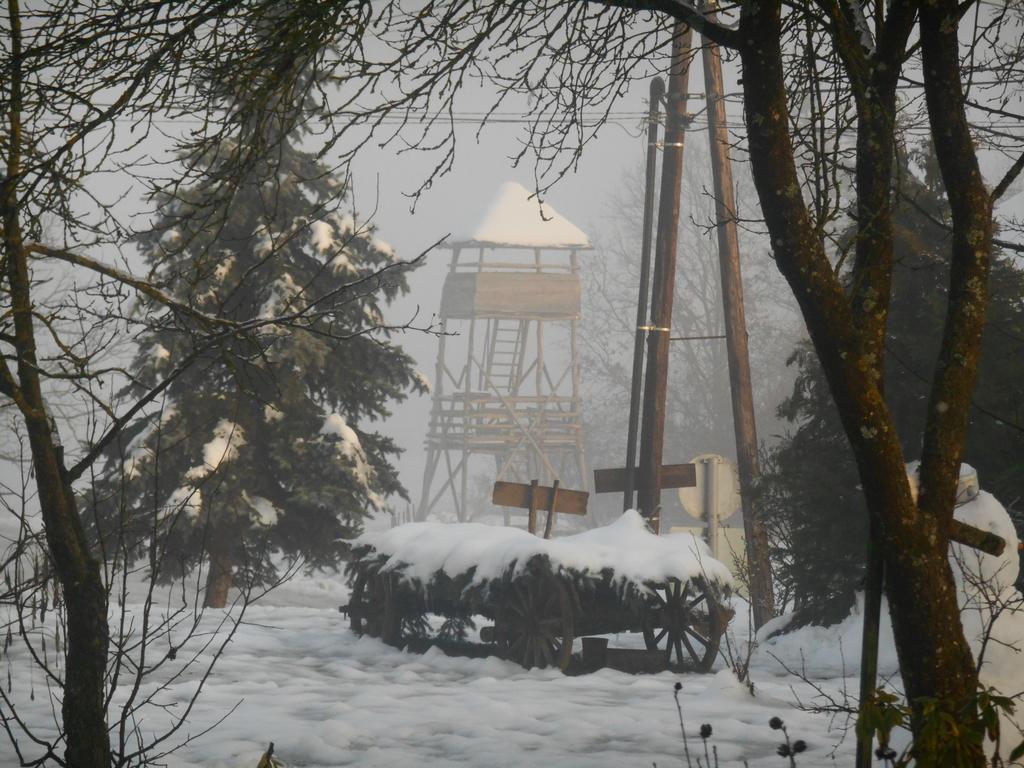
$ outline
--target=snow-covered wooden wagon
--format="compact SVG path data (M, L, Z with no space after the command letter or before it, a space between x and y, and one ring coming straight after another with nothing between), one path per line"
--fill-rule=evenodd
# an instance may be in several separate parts
M715 660L730 612L722 603L733 579L727 567L713 558L704 542L690 534L654 535L636 512L627 512L611 525L546 541L520 529L471 523L409 523L384 531L367 533L354 540L348 574L352 590L347 610L353 630L396 646L422 651L434 643L454 652L495 653L529 668L554 666L568 671L574 663L573 644L575 637L641 631L648 651L660 651L667 669L707 671ZM469 644L466 636L480 616L494 624L479 628L480 644Z

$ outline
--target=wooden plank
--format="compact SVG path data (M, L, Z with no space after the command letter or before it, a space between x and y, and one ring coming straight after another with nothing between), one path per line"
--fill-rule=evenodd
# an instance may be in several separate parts
M496 481L491 499L494 505L529 509L530 505L530 493L531 485L504 481ZM589 496L588 492L566 489L559 486L553 512L559 513L581 515L585 514ZM536 486L536 510L550 510L554 489L546 486Z
M661 485L662 489L673 488L692 487L696 486L696 470L694 464L676 464L672 465L663 465L661 472ZM622 492L625 488L625 468L620 468L594 470L595 493ZM635 472L634 477L638 476Z
M1006 546L1006 541L998 535L975 527L954 519L951 524L950 535L950 540L978 550L988 554L998 556L1002 554Z
M550 538L554 520L556 513L553 509L548 512L543 539L548 539ZM551 507L554 508L558 504L559 480L555 479L553 483L552 492Z
M482 272L478 273L449 273L442 290L441 317L465 319L487 317L507 317L520 319L527 316L545 319L574 319L580 315L581 291L578 275L570 274Z
M473 311L476 283L476 274L468 274L450 273L446 279L442 289L441 306L441 316L447 318L473 318Z
M538 495L538 480L534 479L530 484L528 494L528 531L532 534L536 534Z

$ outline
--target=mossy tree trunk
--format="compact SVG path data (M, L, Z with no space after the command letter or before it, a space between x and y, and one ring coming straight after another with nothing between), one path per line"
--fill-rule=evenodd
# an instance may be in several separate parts
M748 135L753 173L777 263L795 294L855 455L869 511L875 520L886 567L888 596L905 689L918 725L922 698L942 698L966 723L977 716L970 705L977 688L977 672L961 626L954 581L948 558L948 530L952 517L968 407L976 373L985 308L991 234L991 206L980 177L963 107L956 43L955 2L925 3L920 10L921 41L932 131L953 210L952 273L950 299L938 370L934 380L922 455L921 496L915 503L906 476L905 459L884 395L882 368L892 268L892 172L895 149L895 85L916 10L915 3L894 3L873 52L837 33L836 42L858 101L858 144L857 151L858 239L850 293L843 288L830 263L802 196L791 140L781 45L781 3L765 2L749 7L739 29ZM984 764L979 748L974 763ZM918 765L933 764L921 755Z

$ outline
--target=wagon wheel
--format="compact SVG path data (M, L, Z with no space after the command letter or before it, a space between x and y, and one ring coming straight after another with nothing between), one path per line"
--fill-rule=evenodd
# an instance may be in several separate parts
M498 643L505 657L518 663L526 668L556 666L565 671L571 659L574 630L572 599L567 586L559 579L553 577L541 578L527 577L516 580L504 594L500 613L496 618L496 634Z
M348 606L348 613L351 631L357 635L368 634L367 612L371 609L366 600L366 592L367 574L363 571L359 571L354 581Z
M351 630L355 633L361 635L379 636L385 623L384 619L385 607L383 600L384 589L379 583L383 577L361 570L356 577L353 585L348 608Z
M710 670L718 653L721 638L725 628L724 611L704 586L690 582L682 582L673 579L667 583L652 585L652 593L648 595L643 614L643 635L648 650L664 650L669 668L692 668L705 672Z
M393 577L388 576L368 574L364 572L358 575L353 586L349 610L351 628L353 632L381 638L385 642L395 646L400 645L402 616L399 610L395 592L396 585Z

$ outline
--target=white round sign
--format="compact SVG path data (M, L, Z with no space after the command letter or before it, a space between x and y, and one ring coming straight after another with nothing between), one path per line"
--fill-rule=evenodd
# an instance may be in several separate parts
M713 503L717 510L716 520L723 521L735 513L741 506L740 485L738 471L734 463L721 455L710 453L696 456L689 462L694 464L696 469L696 486L678 489L679 499L685 511L697 520L707 520L708 505Z

